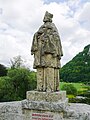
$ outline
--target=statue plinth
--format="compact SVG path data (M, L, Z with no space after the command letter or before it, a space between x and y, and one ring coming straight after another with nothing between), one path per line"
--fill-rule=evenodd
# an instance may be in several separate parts
M33 101L37 101L50 102L61 102L65 100L66 98L66 91L52 92L45 92L31 91L27 91L27 95L26 96L27 100Z
M24 114L26 119L24 120L64 120L64 114L66 110L66 108L68 105L68 99L66 97L66 93L65 91L53 92L44 92L32 91L28 91L27 94L27 99L23 101L22 100L23 112Z

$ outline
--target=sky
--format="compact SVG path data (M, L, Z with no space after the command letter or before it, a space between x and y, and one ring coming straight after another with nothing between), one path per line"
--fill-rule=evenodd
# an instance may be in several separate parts
M21 56L24 61L25 65L29 67L31 70L33 67L33 61L34 59L30 52L34 33L36 32L43 23L43 18L46 11L47 11L53 14L53 21L55 24L58 30L61 40L63 52L63 56L61 60L61 64L62 66L66 64L68 62L77 54L83 50L86 45L90 44L90 0L0 0L0 64L2 64L6 66L10 66L10 60L19 55Z

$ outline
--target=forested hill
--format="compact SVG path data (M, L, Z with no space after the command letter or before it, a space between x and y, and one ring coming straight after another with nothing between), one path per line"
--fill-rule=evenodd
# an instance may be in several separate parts
M90 44L86 46L83 51L76 55L72 60L62 67L60 71L60 75L62 80L68 82L86 82L90 83Z

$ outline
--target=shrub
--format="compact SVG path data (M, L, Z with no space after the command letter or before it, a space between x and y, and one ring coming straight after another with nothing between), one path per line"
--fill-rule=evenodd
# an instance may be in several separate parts
M77 94L77 90L74 86L73 84L65 84L62 86L62 90L64 90L68 93L66 94L71 94L76 96Z
M36 88L36 73L27 69L28 68L15 68L13 69L9 69L8 72L7 76L3 77L0 77L0 102L4 101L8 101L21 100L26 98L26 91L32 90Z

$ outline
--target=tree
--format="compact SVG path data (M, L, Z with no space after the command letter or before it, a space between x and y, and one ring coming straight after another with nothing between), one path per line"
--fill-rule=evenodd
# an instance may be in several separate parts
M11 67L12 69L16 68L20 68L22 65L23 60L22 59L20 55L15 57L14 56L13 61L11 58Z
M11 101L14 95L13 88L13 86L12 86L10 77L6 76L4 77L0 77L0 102L4 101L2 102L7 101ZM13 98L13 100L14 100L14 99Z
M22 100L26 98L26 92L30 90L36 89L36 73L33 71L28 70L30 69L24 68L20 68L16 69L16 68L14 69L9 69L7 76L3 77L0 77L0 102L5 101L11 101L18 100Z
M22 61L21 56L16 56L18 57L14 57L12 61L11 59L11 68L8 69L7 76L3 77L0 77L0 101L8 101L21 100L26 98L26 92L30 90L36 89L36 72L32 71L30 71L27 67L26 69L23 65L22 67Z
M66 82L86 82L86 83L90 81L90 45L89 45L85 47L83 51L76 55L74 58L61 68L60 73L61 79Z
M7 74L7 69L4 65L0 64L0 78L2 76L6 76Z
M32 90L36 88L36 77L29 69L25 68L17 68L13 69L10 69L8 72L8 77L10 77L12 86L13 86L13 90L14 98L12 98L16 100L17 99L22 100L20 99L25 99L26 97L26 91Z

